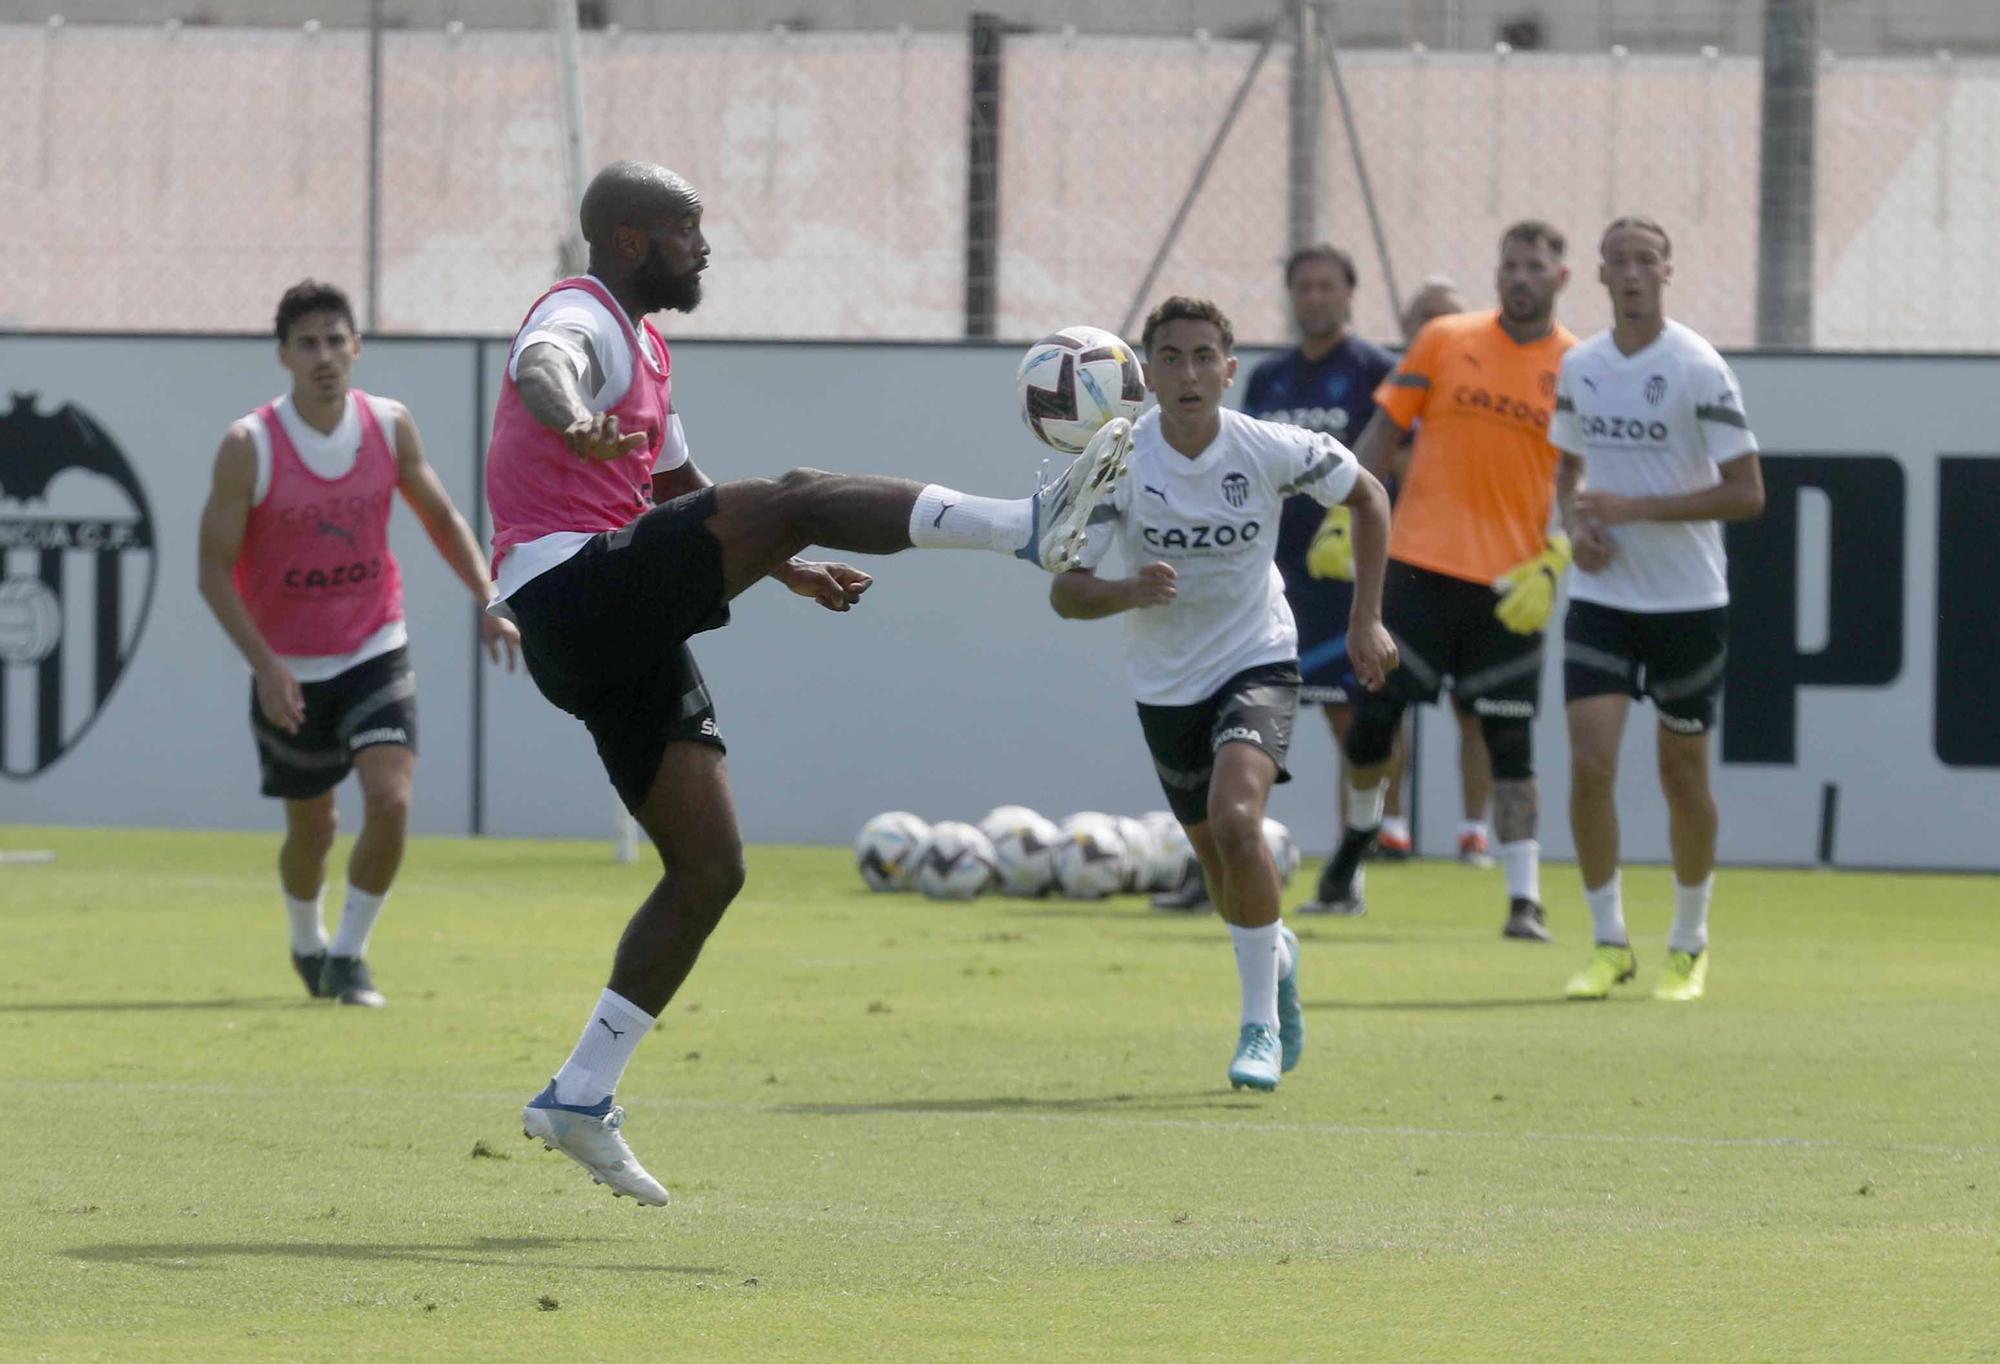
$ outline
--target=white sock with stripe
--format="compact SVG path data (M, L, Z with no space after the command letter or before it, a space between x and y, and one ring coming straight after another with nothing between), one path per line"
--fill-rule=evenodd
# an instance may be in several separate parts
M933 483L922 490L913 507L908 532L913 546L920 548L984 549L1011 554L1027 546L1032 530L1032 508L1029 499L998 499L968 495Z
M1256 927L1228 926L1235 952L1242 998L1242 1022L1263 1024L1275 1033L1278 1027L1277 1004L1277 984L1280 976L1281 936L1276 923Z
M589 1107L613 1094L636 1048L654 1025L655 1019L622 996L606 988L594 1008L571 1055L554 1077L555 1098L560 1103Z

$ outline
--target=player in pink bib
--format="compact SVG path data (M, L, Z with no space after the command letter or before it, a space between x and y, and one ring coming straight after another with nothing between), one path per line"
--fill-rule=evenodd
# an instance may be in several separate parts
M1075 564L1091 512L1122 479L1131 423L1112 421L1057 481L1028 498L1003 501L897 479L802 470L714 485L691 461L671 392L671 355L647 314L696 307L709 254L696 191L663 166L619 161L595 176L580 205L589 273L554 286L532 307L515 340L494 420L487 472L500 609L519 622L527 668L545 697L585 722L616 791L656 846L664 874L622 934L610 976L569 1059L524 1111L525 1131L575 1159L617 1193L661 1205L668 1194L630 1152L612 1096L632 1053L682 983L746 875L715 710L686 640L727 622L732 600L766 577L835 611L849 611L871 584L870 576L847 565L795 559L809 545L884 555L914 547L989 549L1060 572Z
M401 493L446 561L482 605L495 595L476 541L430 467L408 409L350 386L350 374L361 349L348 299L331 285L307 280L285 292L276 319L279 361L293 376L292 390L233 424L220 446L200 532L199 583L202 595L253 672L250 720L259 753L263 794L285 801L287 833L278 858L296 968L313 996L377 1008L387 1001L373 986L365 946L400 863L406 836L416 750L415 684L406 646L400 571L389 544L388 525L394 494ZM336 832L335 789L351 768L359 774L365 818L348 864L348 887L337 936L329 943L321 908L325 866ZM515 665L519 634L511 623L480 613L479 627L490 654Z

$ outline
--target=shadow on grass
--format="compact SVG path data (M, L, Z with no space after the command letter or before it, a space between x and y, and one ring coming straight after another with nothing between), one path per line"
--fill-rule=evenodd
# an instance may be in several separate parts
M1015 1096L852 1103L796 1103L773 1105L768 1111L779 1114L806 1116L859 1116L905 1114L1052 1113L1101 1113L1199 1111L1262 1108L1256 1100L1238 1096L1228 1090L1201 1090L1178 1094L1152 1095L1119 1094L1062 1099Z
M174 1011L228 1009L266 1010L299 1007L325 1007L325 1002L313 1000L301 994L267 997L235 997L177 1000L137 1000L123 999L94 1001L60 1000L9 1003L0 1001L0 1013L78 1012L85 1013L133 1011Z
M63 1252L76 1259L179 1270L203 1267L203 1262L240 1258L426 1263L472 1266L507 1266L582 1269L607 1272L712 1276L727 1272L717 1267L662 1265L640 1263L582 1264L528 1257L582 1243L582 1238L532 1237L476 1237L459 1244L400 1244L331 1241L273 1242L121 1243L75 1247Z
M1554 996L1537 997L1451 1000L1417 1000L1395 1001L1336 1000L1302 1001L1302 1007L1308 1011L1395 1012L1444 1012L1531 1009L1549 1007L1577 1008L1577 1002Z

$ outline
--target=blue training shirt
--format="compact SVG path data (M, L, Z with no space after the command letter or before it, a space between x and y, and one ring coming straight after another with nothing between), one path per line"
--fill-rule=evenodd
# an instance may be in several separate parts
M1319 360L1309 360L1295 348L1261 362L1249 375L1241 408L1247 415L1327 433L1351 448L1376 412L1372 393L1395 368L1395 359L1387 350L1350 334ZM1290 590L1308 581L1304 563L1307 549L1326 511L1309 497L1295 496L1287 500L1282 511L1276 561Z

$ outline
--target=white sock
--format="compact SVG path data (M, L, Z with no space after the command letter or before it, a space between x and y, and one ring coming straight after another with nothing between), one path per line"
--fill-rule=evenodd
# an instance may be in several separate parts
M1275 1032L1278 1027L1277 1004L1277 984L1280 974L1281 937L1277 923L1256 927L1228 925L1236 956L1242 1000L1242 1022L1264 1024Z
M1464 819L1460 821L1458 833L1460 838L1476 835L1482 839L1490 840L1490 832L1486 821L1481 819Z
M1622 874L1616 870L1605 884L1595 888L1585 887L1585 894L1594 925L1594 941L1600 944L1629 945L1629 937L1622 913Z
M1514 842L1501 844L1499 850L1504 867L1509 899L1526 898L1539 904L1541 900L1539 889L1539 842L1531 838Z
M618 993L605 989L585 1025L574 1051L554 1077L555 1098L561 1104L592 1105L615 1093L618 1084L637 1046L656 1021Z
M968 495L936 484L926 485L914 504L909 525L911 544L919 548L987 549L1010 554L1027 546L1032 532L1032 512L1030 499L997 499Z
M296 955L309 956L326 949L328 941L322 911L324 887L310 899L299 899L281 890L290 923L291 949Z
M346 957L364 957L369 936L389 892L376 895L367 893L350 884L347 888L340 925L329 949L330 955Z
M1381 823L1381 832L1386 837L1393 837L1405 842L1409 841L1410 829L1408 818L1401 816L1385 816Z
M1354 831L1367 832L1378 829L1382 824L1387 792L1387 784L1384 780L1368 791L1350 784L1348 810L1348 827Z
M1692 886L1676 884L1676 912L1669 939L1670 949L1697 954L1705 950L1708 941L1707 922L1714 878L1712 873L1699 884Z
M1297 955L1290 942L1281 931L1278 935L1279 948L1278 979L1282 980L1291 976L1297 967ZM1276 925L1282 930L1282 917Z

